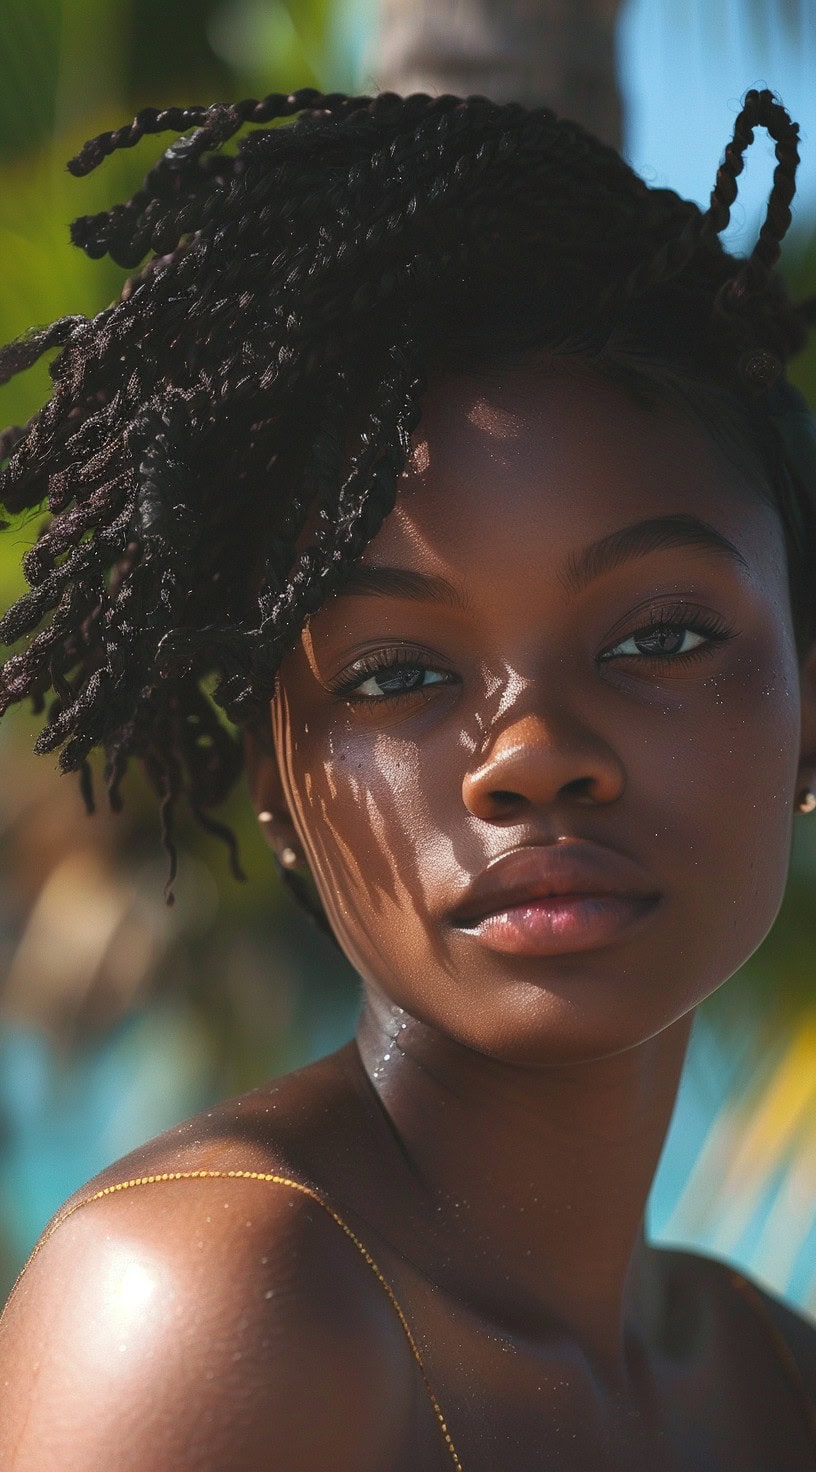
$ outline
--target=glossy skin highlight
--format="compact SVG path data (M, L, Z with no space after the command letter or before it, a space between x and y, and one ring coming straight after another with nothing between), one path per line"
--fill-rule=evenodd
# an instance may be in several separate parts
M342 594L320 610L284 663L270 714L274 756L248 743L250 786L269 841L308 860L335 935L364 981L358 1037L329 1058L196 1117L111 1166L67 1205L84 1204L52 1235L22 1280L0 1327L0 1453L15 1452L14 1472L119 1465L125 1424L130 1465L177 1472L442 1472L452 1465L391 1303L336 1225L296 1194L250 1181L177 1180L87 1202L87 1195L162 1171L270 1171L316 1186L372 1253L409 1317L466 1472L701 1472L803 1472L815 1449L769 1337L715 1260L647 1243L645 1206L669 1126L695 1010L756 948L775 919L784 889L797 794L816 781L816 659L796 658L782 534L774 511L697 426L666 410L646 411L597 378L522 372L433 381L395 508ZM816 1402L816 1328L768 1294L765 1305ZM161 1278L162 1306L128 1327L128 1355L112 1351L123 1302ZM611 902L588 894L596 882L639 898L607 933L580 917Z
M636 407L612 387L512 376L491 386L451 380L431 396L416 460L392 515L362 559L364 566L408 569L446 580L459 594L458 602L348 593L321 610L282 670L274 726L286 798L336 936L367 984L415 1017L490 1057L538 1066L598 1058L642 1042L683 1016L737 969L762 940L777 913L785 882L799 763L799 679L789 614L783 543L775 514L720 458L702 431ZM497 956L451 924L449 913L473 877L509 849L589 838L631 859L660 902L640 928L601 950L537 958ZM740 549L744 565L704 548L669 548L627 561L574 594L564 588L563 570L585 546L634 521L679 513L700 517ZM692 657L657 660L632 651L637 628L680 607L714 621L729 636L716 645L697 635ZM376 700L352 689L344 700L331 688L355 678L355 661L412 658L434 679L413 692Z

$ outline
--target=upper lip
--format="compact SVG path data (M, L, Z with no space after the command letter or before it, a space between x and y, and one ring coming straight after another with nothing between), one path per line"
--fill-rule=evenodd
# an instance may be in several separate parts
M643 898L656 898L657 890L645 882L643 872L635 862L612 849L587 840L563 840L558 842L520 847L493 859L468 887L451 912L452 921L460 927L476 923L487 916L521 905L556 896L581 895L610 895Z

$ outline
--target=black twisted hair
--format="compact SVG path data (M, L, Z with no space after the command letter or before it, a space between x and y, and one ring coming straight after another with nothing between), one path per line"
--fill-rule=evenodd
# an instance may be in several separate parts
M150 133L179 133L128 203L74 222L71 238L87 253L135 271L116 302L93 319L66 317L0 350L0 384L54 348L52 396L32 421L0 435L0 499L10 516L47 504L49 517L23 563L30 590L0 620L0 641L26 644L0 669L0 711L28 697L46 718L35 750L59 751L62 770L79 772L88 810L94 806L88 754L102 748L109 799L116 808L128 761L138 758L160 798L164 839L175 863L171 824L174 802L185 792L197 821L232 845L231 833L210 816L242 768L237 726L264 727L277 667L310 616L339 585L393 506L429 368L517 362L535 353L572 357L648 396L681 399L748 446L782 518L788 543L794 620L802 650L816 633L816 606L810 573L814 548L814 451L803 402L784 378L784 364L802 347L815 307L792 304L774 271L795 188L798 129L769 91L747 93L705 213L668 190L648 188L612 149L549 110L452 97L345 96L307 90L234 104L141 111L131 125L89 141L68 167L79 176ZM750 259L735 259L721 247L745 153L759 125L774 138L777 163L765 221ZM276 124L244 135L235 153L221 149L246 124Z

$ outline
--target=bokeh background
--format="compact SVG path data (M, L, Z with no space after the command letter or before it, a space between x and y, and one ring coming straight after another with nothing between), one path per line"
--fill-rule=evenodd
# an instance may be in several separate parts
M320 1055L351 1036L359 998L353 973L282 895L244 792L237 792L225 816L238 831L248 883L232 881L222 851L181 821L181 871L173 910L163 904L165 867L154 806L135 778L123 814L86 817L74 782L57 777L54 760L30 755L37 723L27 710L14 710L0 731L0 1300L49 1216L69 1193L109 1161L194 1112ZM400 0L166 0L0 0L0 340L67 312L94 313L116 296L124 274L106 262L91 263L68 243L67 221L127 196L158 152L156 141L116 156L87 180L73 181L63 165L87 136L124 121L141 105L187 104L310 85L354 90L394 84L381 35L386 11L392 43ZM797 820L791 879L782 915L760 952L699 1012L677 1108L650 1201L651 1235L713 1253L747 1269L791 1302L816 1310L816 816ZM589 0L613 19L624 153L647 178L704 202L743 92L751 85L771 85L803 127L802 185L784 266L797 292L816 291L816 0ZM772 170L771 148L763 137L751 154L728 239L733 250L750 250ZM42 365L0 391L2 424L22 422L47 395ZM0 536L0 602L5 605L20 587L19 561L38 529L35 519ZM816 404L816 354L800 360L793 376ZM471 7L483 35L492 0L456 0L460 12ZM569 5L551 3L553 26L574 24ZM402 0L404 16L416 22L421 0Z

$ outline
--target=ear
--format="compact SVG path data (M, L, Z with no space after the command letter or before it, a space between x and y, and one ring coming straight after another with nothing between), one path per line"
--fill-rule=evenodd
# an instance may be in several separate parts
M250 731L245 731L243 736L245 765L251 799L265 838L284 868L291 869L304 865L306 861L283 791L277 759L271 742Z
M812 808L801 808L802 799L810 792L816 799L816 644L814 644L803 662L800 678L801 700L801 743L797 793L797 804L802 811L812 811Z

